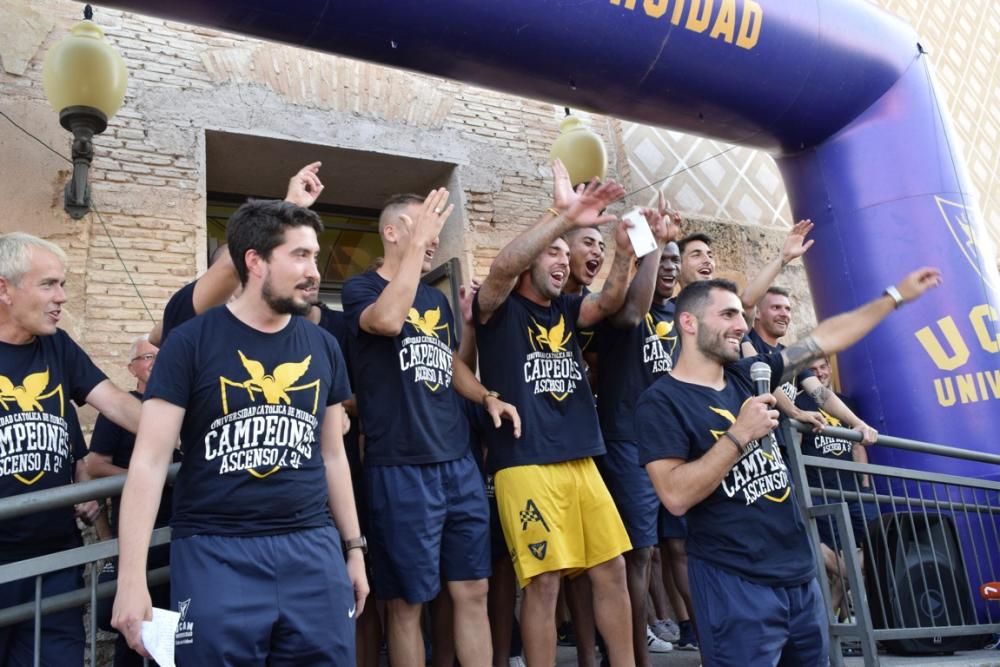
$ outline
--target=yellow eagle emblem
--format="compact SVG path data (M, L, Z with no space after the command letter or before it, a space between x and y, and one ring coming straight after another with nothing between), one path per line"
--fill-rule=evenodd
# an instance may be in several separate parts
M22 385L15 386L8 377L0 375L0 402L6 410L10 410L6 402L13 400L23 412L44 411L39 400L48 397L42 395L49 381L49 373L47 369L44 371L33 373L25 377Z
M549 329L535 322L538 332L533 334L532 339L538 346L550 352L556 353L565 351L565 347L573 335L571 332L566 332L564 317L561 315L559 321Z
M417 309L411 307L408 312L406 322L411 325L426 336L438 338L439 337L437 332L443 329L448 329L448 323L440 325L438 324L441 318L441 308L428 309L422 316Z

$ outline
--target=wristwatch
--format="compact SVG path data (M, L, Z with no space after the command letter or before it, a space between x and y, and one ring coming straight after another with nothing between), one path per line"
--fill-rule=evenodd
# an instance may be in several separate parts
M900 292L894 285L889 285L891 286L886 287L883 294L888 295L894 302L894 308L897 309L901 307L905 302Z
M368 553L368 544L365 536L362 535L355 538L347 539L342 542L345 554L352 549L360 549L363 555Z

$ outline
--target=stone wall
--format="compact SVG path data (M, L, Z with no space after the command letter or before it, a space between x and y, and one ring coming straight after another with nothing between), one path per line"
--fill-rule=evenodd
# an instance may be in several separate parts
M453 178L463 210L448 223L462 227L457 237L466 276L483 277L500 247L535 220L550 203L548 155L563 110L555 106L428 77L206 29L98 7L96 19L126 61L131 77L124 107L96 141L97 155L91 175L95 202L103 215L72 222L61 209L61 192L69 174L68 163L0 119L0 193L7 205L0 230L24 229L51 238L68 250L71 260L66 326L119 384L130 384L124 368L128 340L147 330L171 293L205 266L206 129L431 160L455 165ZM718 142L584 114L586 122L606 139L611 161L610 173L632 191L710 155L714 159L668 180L665 189L686 218L685 231L707 230L716 238L720 272L742 281L776 254L790 223L785 194L770 157L749 149L729 150ZM997 73L980 62L995 54L1000 5L981 0L965 3L886 0L882 3L932 33L928 43L937 48L947 95L992 227L996 230L996 193ZM5 4L5 21L0 33L0 109L62 155L69 153L69 139L43 97L40 72L44 54L81 15L82 4L64 0L13 0ZM797 294L797 330L813 323L802 266L791 266L779 280ZM647 188L629 204L652 202L655 190ZM945 22L965 38L950 39Z

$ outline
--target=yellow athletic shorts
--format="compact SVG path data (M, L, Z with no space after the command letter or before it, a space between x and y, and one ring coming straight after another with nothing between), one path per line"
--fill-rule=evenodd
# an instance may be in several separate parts
M592 459L588 457L559 463L519 466L500 470L495 476L496 497L499 515L506 542L520 584L523 588L537 575L548 572L561 571L573 576L631 550L632 546L612 498Z

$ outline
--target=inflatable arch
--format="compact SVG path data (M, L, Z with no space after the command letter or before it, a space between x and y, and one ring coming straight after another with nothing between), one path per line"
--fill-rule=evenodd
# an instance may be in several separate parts
M795 218L812 218L817 245L804 259L818 317L824 318L877 297L885 287L921 264L942 267L945 286L895 314L861 343L840 356L846 391L857 400L866 421L891 434L1000 454L1000 282L993 252L971 198L943 105L937 97L927 56L912 28L864 0L321 0L112 0L105 4L449 78L498 90L758 148L771 153L782 172ZM979 477L984 473L976 464L884 450L876 454L881 462Z

